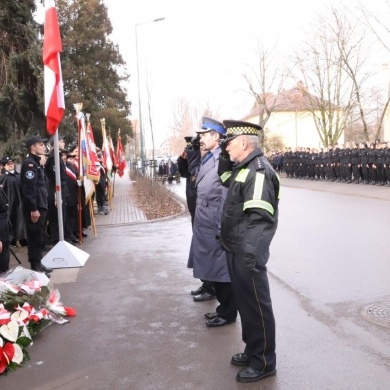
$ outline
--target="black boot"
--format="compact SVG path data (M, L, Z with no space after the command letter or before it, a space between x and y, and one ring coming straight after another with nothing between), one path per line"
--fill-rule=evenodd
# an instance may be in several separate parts
M38 272L45 272L43 273L48 274L52 272L54 270L50 268L45 266L40 262L42 261L37 261L39 262L35 262L31 263L31 269Z

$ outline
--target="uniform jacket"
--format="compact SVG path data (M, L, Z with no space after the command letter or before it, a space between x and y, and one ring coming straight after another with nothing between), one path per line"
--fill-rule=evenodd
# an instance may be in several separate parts
M66 201L68 207L73 207L77 205L78 203L78 192L77 175L77 171L75 165L70 162L66 162L66 178L67 182L68 194L69 194Z
M269 246L277 228L279 195L280 184L278 176L259 148L252 152L240 163L234 165L232 172L221 173L221 178L225 185L229 185L229 189L223 210L221 229L221 244L226 251L242 256L248 268L252 269L257 266L265 266L269 256Z
M209 281L220 282L230 282L227 266L226 255L222 249L217 238L220 233L220 227L223 204L228 190L222 186L218 173L218 164L220 149L219 147L213 151L211 157L205 160L204 165L200 165L196 180L197 195L195 216L194 220L193 233L188 263L188 267L193 269L193 274L195 278Z
M27 211L35 211L38 209L48 209L47 197L46 180L44 169L40 164L40 156L30 154L23 162L21 168L21 180L23 199L23 204Z
M45 167L45 172L48 182L48 201L50 205L54 205L55 201L56 186L55 171L55 161L54 150L52 149L46 162ZM63 202L66 202L67 198L69 194L67 186L67 182L66 167L64 162L59 155L60 175L61 195Z

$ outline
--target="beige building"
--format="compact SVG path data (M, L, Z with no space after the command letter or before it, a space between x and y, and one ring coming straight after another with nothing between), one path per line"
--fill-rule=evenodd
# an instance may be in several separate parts
M309 93L307 89L301 82L297 86L289 90L284 90L277 95L270 94L266 99L268 108L274 105L270 117L265 126L265 130L269 130L270 134L279 135L283 140L285 146L293 148L302 147L318 148L323 147L321 139L316 127L312 107L314 102L319 101L319 99ZM259 123L259 116L260 110L259 106L255 106L249 114L245 116L244 120L254 123ZM344 132L337 142L344 143ZM320 111L313 111L319 117ZM338 108L334 107L335 111Z

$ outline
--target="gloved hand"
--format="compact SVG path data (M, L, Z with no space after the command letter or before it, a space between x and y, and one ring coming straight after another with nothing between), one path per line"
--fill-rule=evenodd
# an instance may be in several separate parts
M195 151L199 151L200 149L200 137L198 134L197 136L192 138L191 142L193 150Z
M219 143L221 149L221 153L220 155L226 160L230 160L230 156L226 149L228 143L227 139L221 139Z

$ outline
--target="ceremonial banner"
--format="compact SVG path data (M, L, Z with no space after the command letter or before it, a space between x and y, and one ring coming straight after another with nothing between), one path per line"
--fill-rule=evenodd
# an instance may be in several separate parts
M54 0L45 0L45 16L44 29L43 52L44 74L45 114L47 118L47 132L54 135L64 115L65 106L60 58L60 53L62 50L62 46L58 21Z
M90 179L95 181L99 181L100 173L99 167L100 165L97 156L96 149L96 145L95 145L93 132L90 121L88 122L86 134L88 155L87 158L87 167L86 176Z
M113 166L116 167L117 167L118 163L115 155L115 151L111 135L109 133L108 138L108 142L109 150Z
M92 180L88 178L87 173L88 169L89 153L86 130L85 122L85 118L84 114L80 111L76 116L78 121L79 133L79 153L80 157L78 162L79 168L79 179L83 181L84 186L85 190L85 203L87 204L95 190L95 186Z
M118 173L120 177L122 177L124 173L124 171L126 167L126 162L123 147L121 140L120 133L118 133L117 148L117 153L116 157L118 166Z

